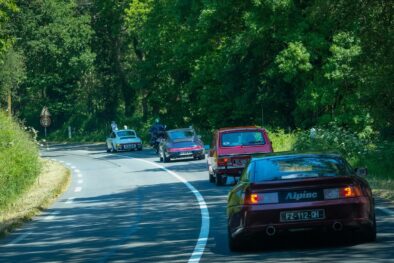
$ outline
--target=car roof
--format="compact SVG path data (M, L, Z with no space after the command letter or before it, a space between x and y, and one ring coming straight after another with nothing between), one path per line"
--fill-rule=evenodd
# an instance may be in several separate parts
M135 132L135 130L131 129L123 129L119 130L115 130L115 132L119 132L130 131Z
M335 152L275 152L277 153L258 154L252 155L251 161L266 160L283 158L300 157L318 157L323 158L327 157L336 158L342 158L342 154Z
M226 127L218 129L218 130L220 133L225 132L233 131L250 130L263 129L263 130L265 129L257 126L237 126L235 127Z

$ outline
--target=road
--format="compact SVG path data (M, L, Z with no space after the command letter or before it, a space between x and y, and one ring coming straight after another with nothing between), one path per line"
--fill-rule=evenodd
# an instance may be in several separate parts
M240 253L230 252L227 246L226 219L225 211L227 194L231 186L218 187L209 183L205 161L184 160L161 164L150 149L138 152L109 154L104 151L105 145L53 145L47 149L42 149L42 156L62 162L73 170L71 186L52 207L0 241L0 262L246 262L394 262L394 207L382 200L377 200L377 211L378 237L375 243L358 244L325 240L325 235L310 237L301 234L285 240L273 242L268 245L257 240L250 243L251 250Z

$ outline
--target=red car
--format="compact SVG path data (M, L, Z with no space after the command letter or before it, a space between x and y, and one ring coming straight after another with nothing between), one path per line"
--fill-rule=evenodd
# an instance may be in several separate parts
M243 173L237 185L229 192L227 209L228 221L228 234L229 248L233 251L241 249L247 243L247 239L253 236L268 237L293 232L317 230L336 233L350 231L364 241L374 241L376 237L376 224L374 208L374 200L369 185L363 177L367 172L365 168L352 169L350 165L339 155L333 154L290 154L285 154L253 157Z
M176 129L165 131L164 137L161 141L159 145L159 151L160 161L169 162L173 159L182 158L191 158L200 160L205 159L205 151L203 142L201 141L200 136L195 133L194 129L190 128L184 128L180 129Z
M269 153L273 152L272 144L268 137L267 133L265 129L252 126L242 127L224 128L217 130L214 134L208 157L208 164L209 178L210 182L216 182L216 185L222 185L226 183L228 176L239 177L248 161L250 160L252 154L259 153Z

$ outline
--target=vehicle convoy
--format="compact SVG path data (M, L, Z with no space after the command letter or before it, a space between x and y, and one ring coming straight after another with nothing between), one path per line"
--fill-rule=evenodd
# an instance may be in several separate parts
M169 130L164 133L164 137L161 141L159 147L159 151L160 161L169 162L173 159L180 158L184 158L205 159L205 152L204 145L199 136L196 135L194 129L190 128L184 128L178 129Z
M143 146L142 147L142 142L141 138L139 138L134 130L128 129L125 129L121 130L113 130L107 138L106 141L107 152L125 151L129 151L136 150L141 151Z
M273 152L272 144L268 137L266 130L255 126L243 127L223 128L218 130L214 133L212 142L208 156L208 163L209 181L214 182L218 185L222 185L226 183L228 176L232 176L237 179L241 174L245 166L250 159L252 154L261 153L269 153Z
M315 230L339 234L345 232L350 232L361 241L374 242L376 238L376 224L374 208L374 199L367 181L363 178L367 173L366 167L353 169L340 155L308 153L301 154L287 153L253 157L245 169L238 183L229 193L227 206L228 226L228 239L229 247L232 251L241 250L249 238L256 236L269 238L276 235L281 236L286 233Z

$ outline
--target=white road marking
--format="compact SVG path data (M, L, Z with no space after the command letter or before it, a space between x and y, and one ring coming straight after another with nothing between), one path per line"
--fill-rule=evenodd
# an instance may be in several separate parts
M83 180L82 179L78 180L77 184L78 183L79 184L83 184Z
M81 173L77 173L77 177L80 178L82 178L82 174Z
M18 243L24 239L32 233L33 232L29 232L25 233L21 235L15 239L11 242L5 245L5 247L12 246Z
M56 211L54 212L51 213L51 214L44 218L44 220L49 221L54 219L56 215L57 215L61 212Z
M82 188L83 187L76 187L74 190L74 192L81 192Z
M376 209L380 210L386 214L390 216L393 216L394 215L394 211L390 209L384 207L378 206L374 208L376 208Z
M68 204L72 204L73 203L75 198L74 197L70 197L70 199L69 197L65 203Z
M184 178L172 171L156 163L143 159L137 158L133 158L135 159L155 166L165 171L186 185L189 189L195 196L198 202L200 208L201 214L201 225L199 237L193 252L188 262L199 262L203 254L209 236L210 220L209 212L205 201L203 197L199 191Z
M74 165L69 166L74 170L77 169Z
M23 240L31 234L32 234L32 232L28 232L21 235L16 238L11 242L5 245L5 247L10 246L16 245L18 243ZM53 220L56 216L57 215L61 213L59 211L55 211L53 212L44 218L45 221L48 221Z

